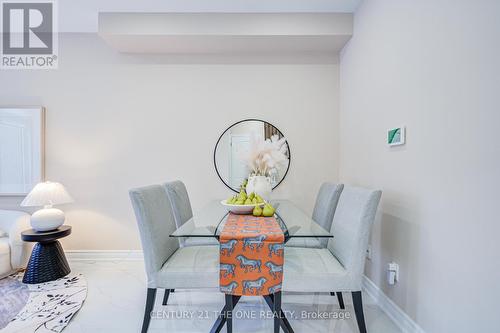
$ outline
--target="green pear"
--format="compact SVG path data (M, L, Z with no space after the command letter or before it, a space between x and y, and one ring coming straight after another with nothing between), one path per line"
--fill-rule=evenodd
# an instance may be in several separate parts
M255 197L257 199L257 203L264 203L264 201L260 195L256 194Z
M248 199L249 197L252 201L255 197L255 193L253 192L249 194L251 195L248 196Z
M251 205L252 204L252 200L249 198L248 197L245 201L245 205Z
M252 200L252 204L258 204L257 199L254 197Z
M226 203L229 204L231 204L233 199L235 198L233 197L228 197L230 198L226 199Z
M269 217L273 216L275 211L273 207L269 204L266 204L264 207L263 212L263 216L268 217Z
M244 203L244 201L240 199L239 199L233 204L239 205L243 205Z
M257 206L254 207L253 212L253 216L254 216L258 217L262 215L263 211L261 207L257 205Z

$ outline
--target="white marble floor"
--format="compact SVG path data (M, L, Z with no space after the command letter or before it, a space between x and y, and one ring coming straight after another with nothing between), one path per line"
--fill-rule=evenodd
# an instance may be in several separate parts
M82 261L70 263L73 272L84 274L88 282L88 296L83 306L63 332L69 333L104 332L135 333L140 332L145 302L145 275L142 261ZM184 290L177 290L170 298L167 306L161 306L163 292L158 291L154 312L156 318L152 319L149 332L209 332L216 313L223 307L223 295L215 290L198 291ZM283 294L283 310L299 318L305 314L312 316L318 314L329 315L333 319L292 319L290 323L296 332L321 332L358 333L350 296L345 294L346 310L340 312L336 298L326 294ZM237 305L234 316L241 319L234 319L234 332L273 332L273 319L260 319L268 314L269 309L261 298L243 297ZM369 296L364 295L365 314L368 332L373 333L391 333L400 331L392 321L375 305ZM254 315L256 319L249 318ZM339 319L342 315L345 319Z

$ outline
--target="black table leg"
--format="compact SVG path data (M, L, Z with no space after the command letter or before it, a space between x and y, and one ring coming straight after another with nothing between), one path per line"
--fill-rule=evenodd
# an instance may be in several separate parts
M59 242L57 240L49 242L42 242L36 243L32 251L26 271L23 278L23 283L34 284L46 282L55 280L65 276L71 272L70 268L63 251L62 247Z
M233 296L231 295L227 295L226 293L225 297L226 307L226 312L225 314L227 326L227 333L232 333L232 322L233 324L232 318L234 306L233 301Z
M264 299L272 311L275 316L275 326L274 332L279 332L279 327L281 327L285 333L295 333L284 313L281 308L281 292L277 293L263 296ZM209 333L219 333L223 328L225 323L228 323L227 331L228 333L232 332L232 312L234 308L239 301L242 296L225 295L226 299L225 298L226 303L211 329ZM277 327L277 322L279 323Z
M279 318L281 327L285 333L294 333L294 331L284 313L281 309L279 313L280 314ZM274 296L272 295L267 295L263 296L266 302L272 311L274 308Z
M224 325L226 320L224 314L226 310L226 307L224 307L217 319L212 327L210 331L210 333L219 333L222 329Z
M278 333L280 332L281 320L280 321L281 313L281 292L278 292L273 295L274 307L273 311L274 315L274 333Z
M222 329L227 320L226 315L228 311L229 308L228 303L228 296L231 297L231 311L232 311L242 296L238 296L226 295L226 304L212 327L212 328L209 333L219 333ZM228 333L229 331L229 326L228 328Z

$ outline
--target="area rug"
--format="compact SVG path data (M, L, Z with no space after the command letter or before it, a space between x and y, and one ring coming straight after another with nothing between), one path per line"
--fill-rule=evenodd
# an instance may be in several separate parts
M87 294L87 284L85 279L82 274L74 275L69 275L65 277L54 281L38 284L29 285L22 283L22 274L16 274L0 280L0 332L5 333L34 332L39 333L60 332L67 326L71 319L82 306Z

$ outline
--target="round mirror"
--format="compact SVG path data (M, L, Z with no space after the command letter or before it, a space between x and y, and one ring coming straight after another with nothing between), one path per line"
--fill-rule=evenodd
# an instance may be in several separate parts
M288 172L290 164L290 151L288 143L282 132L270 123L261 120L253 119L249 119L240 121L232 125L222 133L217 142L214 152L214 162L216 171L219 177L226 186L235 192L239 192L241 186L249 177L256 176L267 176L274 190L283 180Z

